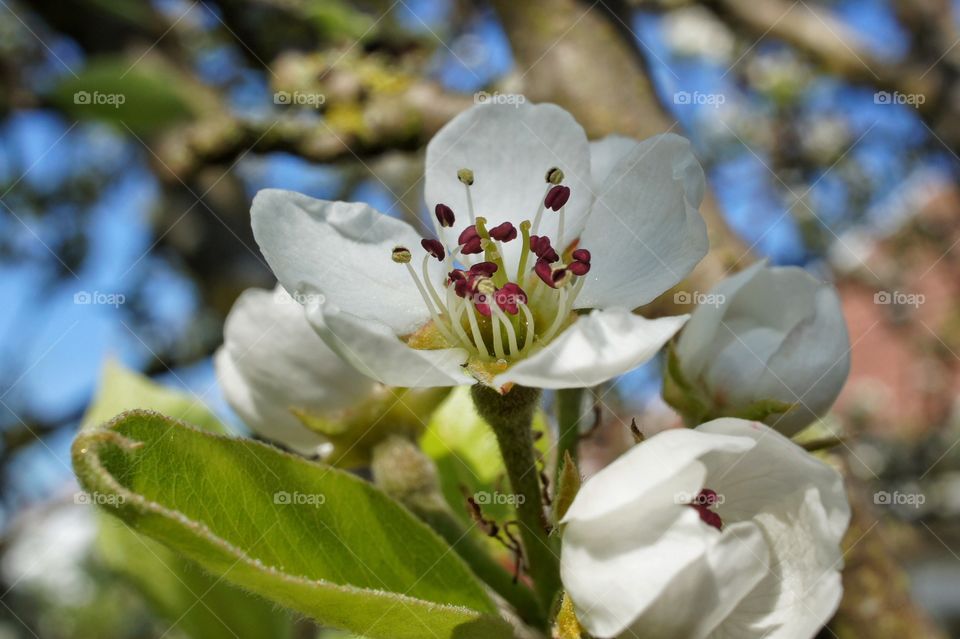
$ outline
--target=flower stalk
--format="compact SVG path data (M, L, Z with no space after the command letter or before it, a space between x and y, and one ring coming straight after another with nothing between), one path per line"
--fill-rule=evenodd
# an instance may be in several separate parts
M373 451L371 467L374 483L389 495L401 503L442 537L470 567L473 572L514 608L525 623L544 629L548 622L544 612L532 591L522 583L515 582L513 578L467 530L448 505L442 494L435 463L406 437L393 436L378 444Z
M486 386L478 384L471 387L473 398L479 414L489 423L495 433L513 493L517 496L517 514L528 571L544 609L551 610L556 596L560 591L559 557L551 543L534 451L531 424L542 392L538 389L516 386L504 395Z

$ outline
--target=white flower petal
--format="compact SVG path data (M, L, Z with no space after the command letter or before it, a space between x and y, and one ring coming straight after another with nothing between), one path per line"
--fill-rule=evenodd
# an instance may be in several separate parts
M711 434L707 436L698 431L683 428L665 431L632 448L584 483L563 519L563 523L578 521L587 522L624 508L643 499L664 481L709 452L716 451L730 455L734 461L756 445L752 438L723 434ZM695 493L702 488L702 483L691 488Z
M617 636L632 625L656 600L673 579L690 565L701 560L708 549L713 533L704 530L705 525L693 509L676 503L674 497L679 492L695 491L705 475L703 465L695 460L648 493L643 507L622 508L590 521L570 520L564 529L561 559L561 576L564 586L574 603L578 619L592 635L603 637Z
M636 139L618 135L610 135L599 140L590 142L589 146L591 163L591 180L595 194L599 194L606 179L612 172L621 159L640 144Z
M711 451L736 459L755 444L749 438L702 434L687 430L666 431L632 449L583 485L563 520L564 525L561 570L564 585L574 602L579 620L595 635L605 637L615 636L634 624L641 615L651 614L651 608L672 583L697 564L707 561L711 548L722 535L702 522L694 509L683 504L703 488L706 468L697 458Z
M607 177L598 194L581 238L580 246L592 251L592 266L577 303L578 308L602 308L614 306L636 308L650 301L683 279L706 254L708 246L706 226L698 210L705 189L703 172L686 139L666 133L639 143L619 161Z
M329 304L361 318L378 320L391 327L396 334L411 333L429 318L429 313L404 265L393 262L391 254L396 245L410 249L418 274L424 252L420 244L421 237L406 223L382 214L364 204L318 200L295 192L267 189L257 193L252 206L252 222L254 235L269 265L284 287L298 298L304 295L322 295ZM444 268L439 261L430 260L432 282L442 282Z
M758 381L767 371L767 362L782 342L784 334L772 328L753 326L741 329L735 328L736 321L722 327L713 349L713 358L702 378L714 398L721 399L725 405L742 406L748 405L757 399L756 390Z
M785 435L792 435L811 423L831 407L839 394L849 373L851 348L839 298L833 286L821 283L816 287L813 314L799 323L788 333L778 349L769 359L764 374L759 378L755 392L762 397L772 397L798 404L797 408L777 418L769 424Z
M723 531L698 560L690 563L667 584L664 590L627 631L619 635L624 639L635 637L673 639L680 637L687 639L701 639L710 636L712 632L769 573L769 552L760 528L752 522L742 522L724 527Z
M723 329L721 323L727 310L739 291L751 282L764 267L765 263L761 261L728 278L724 279L710 290L710 297L721 302L714 304L705 304L697 307L686 325L677 342L677 355L689 380L695 378L702 373L708 362L712 361L718 339L730 339L730 331Z
M814 636L836 610L842 590L839 573L842 563L840 543L849 523L850 511L840 474L774 430L760 424L736 419L718 419L698 427L699 432L752 438L757 444L736 463L720 457L703 459L709 470L706 482L724 498L717 510L725 522L752 520L761 527L771 551L772 565L770 574L749 594L718 630L718 636L791 638L801 639Z
M251 289L241 294L228 316L224 328L225 342L214 357L217 376L227 401L254 432L302 452L312 452L324 440L303 426L291 412L292 407L322 414L334 412L361 402L374 390L374 382L351 367L327 347L307 321L303 308L279 286L275 291Z
M579 318L540 351L519 362L493 380L496 387L510 382L540 388L568 388L593 386L634 369L654 356L666 342L682 327L688 316L672 316L649 320L623 309L596 310Z
M455 246L459 233L470 224L465 188L458 180L457 171L465 167L473 170L475 181L470 188L476 216L487 218L489 228L508 220L517 226L525 219L532 221L547 191L546 172L553 167L559 167L565 174L564 184L572 190L565 209L565 236L568 242L579 234L591 202L589 149L586 134L571 115L556 105L523 103L519 105L483 104L464 111L440 130L428 145L426 156L425 200L432 213L436 204L443 203L451 207L456 215L456 224L451 228L437 228L437 232L448 246ZM557 240L558 214L546 209L538 233ZM518 239L506 244L508 264L514 264L519 255L520 243Z
M308 308L308 317L328 345L342 357L364 374L390 386L414 388L452 386L471 384L476 381L461 368L467 358L467 352L462 349L416 350L409 347L394 335L390 327L383 323L359 317L332 309L315 305Z

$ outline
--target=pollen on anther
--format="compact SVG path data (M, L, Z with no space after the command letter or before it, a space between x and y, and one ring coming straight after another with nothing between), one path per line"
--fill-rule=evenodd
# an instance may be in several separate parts
M457 176L459 181L467 186L471 186L474 182L474 175L473 171L467 168L463 168L457 171Z
M394 262L398 263L405 264L410 262L412 258L412 254L407 248L400 246L393 248L392 254L392 258Z

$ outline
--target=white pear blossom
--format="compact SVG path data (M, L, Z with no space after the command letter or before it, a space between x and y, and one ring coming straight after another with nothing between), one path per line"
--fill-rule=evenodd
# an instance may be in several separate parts
M704 175L687 141L670 133L640 142L614 136L591 144L573 117L555 105L481 105L464 112L444 127L427 146L424 196L435 215L436 239L424 238L409 225L362 204L318 200L292 192L268 189L257 194L252 207L254 237L282 286L295 295L321 295L324 301L307 305L308 318L329 346L365 373L386 384L401 386L448 386L481 382L505 391L513 384L550 388L591 386L628 371L652 357L686 320L687 315L647 320L630 312L682 280L702 258L708 246L705 224L697 210L704 193Z
M707 416L748 416L740 411L770 411L762 405L771 401L793 407L785 412L772 412L768 415L754 415L788 436L794 434L827 412L837 397L848 375L850 366L850 344L839 298L834 288L797 267L771 267L758 263L717 285L694 312L679 339L675 350L683 379L699 393Z
M327 438L307 428L292 410L314 415L334 416L368 400L376 391L376 382L358 372L329 349L307 322L303 307L278 285L275 290L249 289L240 296L228 315L224 330L224 344L217 352L214 359L217 377L227 401L249 427L262 436L306 454L319 452L327 443Z
M840 543L849 523L850 511L839 473L764 424L726 417L694 428L663 431L635 447L584 484L563 519L561 570L563 582L582 625L597 639L641 637L648 639L803 639L813 637L834 613L842 595Z

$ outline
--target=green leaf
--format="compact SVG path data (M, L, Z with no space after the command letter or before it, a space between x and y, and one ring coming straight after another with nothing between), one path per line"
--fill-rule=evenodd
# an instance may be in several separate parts
M572 504L581 486L581 479L577 465L569 453L565 452L561 470L558 474L558 484L553 504L554 514L554 523L559 524Z
M98 542L98 553L109 568L136 586L157 613L178 630L195 639L235 639L240 636L285 639L291 636L292 622L290 615L268 601L245 592L211 575L159 543L134 532L119 519L104 517Z
M93 59L75 76L67 76L54 88L50 97L52 102L74 117L80 119L91 119L113 123L124 130L128 127L138 134L148 134L162 128L190 118L197 113L206 94L200 90L195 90L190 80L174 68L162 65L153 58L133 59L118 56Z
M221 423L199 398L163 386L154 382L137 372L127 369L115 361L109 360L105 365L99 384L97 393L83 418L81 427L85 429L97 427L123 411L141 408L155 410L176 419L182 420L208 432L223 433L225 429Z
M217 576L313 618L323 624L357 632L373 639L419 639L425 636L461 639L511 636L510 626L498 618L496 608L484 589L463 562L435 533L374 487L352 475L280 451L260 443L204 433L153 412L131 410L101 428L82 431L73 445L73 466L83 488L99 497L96 501L137 530L166 544Z

